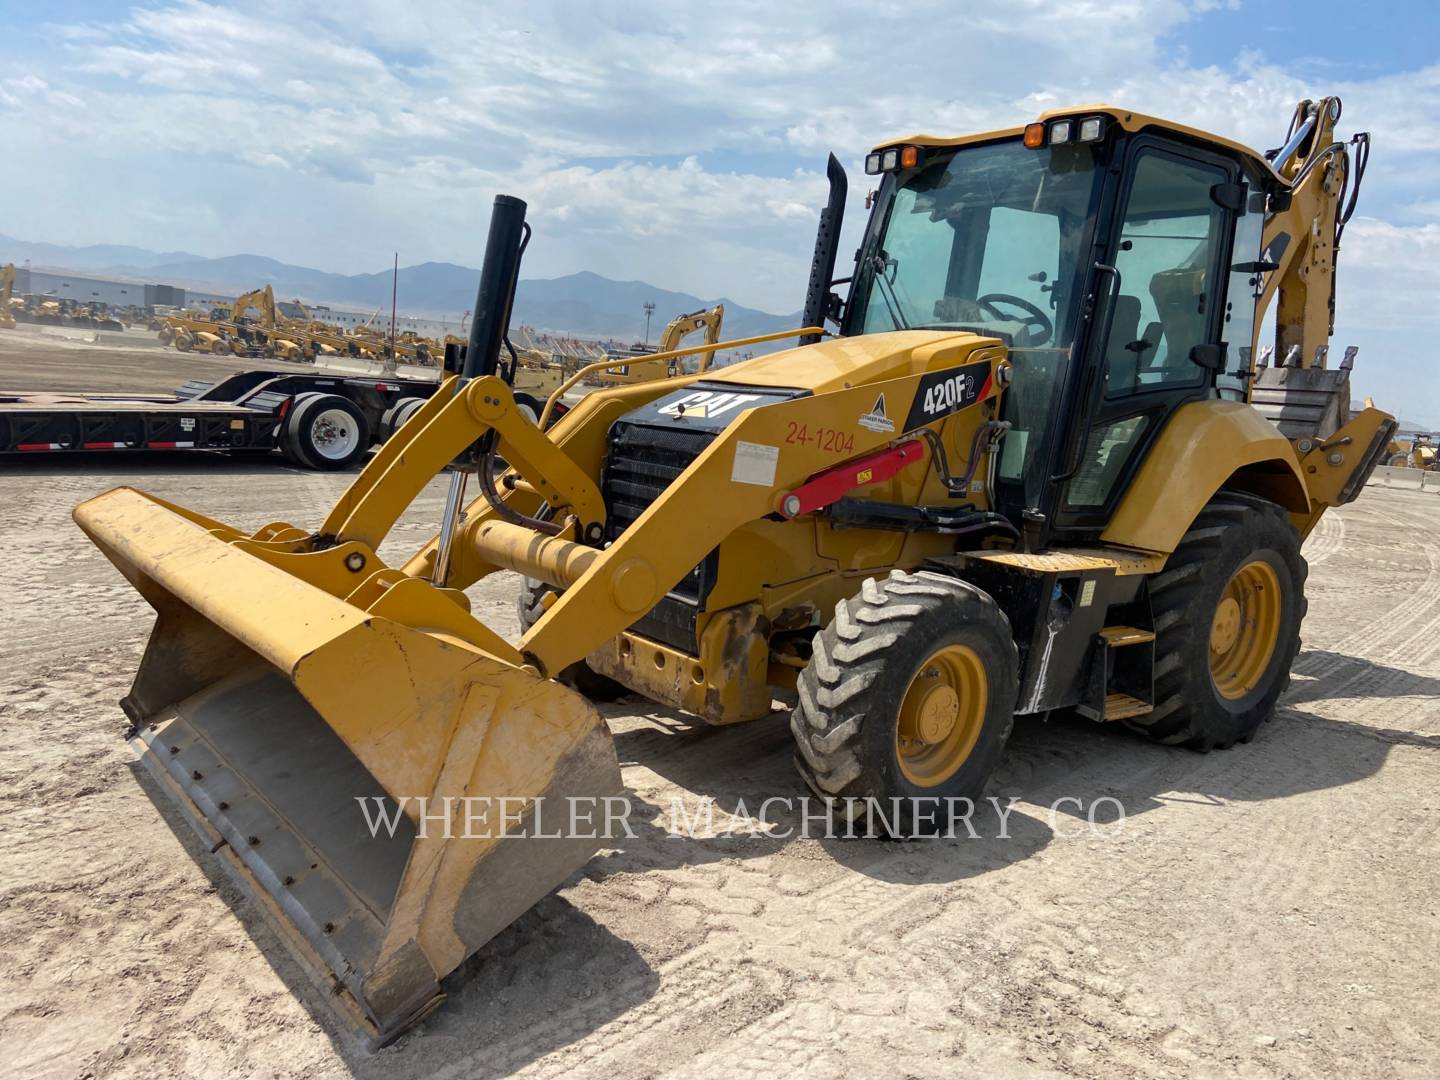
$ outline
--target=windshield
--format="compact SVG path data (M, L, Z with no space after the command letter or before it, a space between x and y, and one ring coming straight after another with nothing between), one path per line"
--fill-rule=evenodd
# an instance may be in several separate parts
M887 182L880 195L891 203L873 222L857 273L850 332L874 333L905 329L959 329L999 337L1009 345L1014 377L1003 401L1001 417L1012 424L1003 444L997 476L997 508L1012 512L1039 505L1057 432L1055 418L1067 376L1089 262L1090 230L1102 175L1092 143L1030 149L1015 139L965 148L933 159L920 169Z
M868 286L861 333L917 328L970 329L1001 335L1016 348L1069 345L1081 258L1097 175L1089 145L1027 150L1018 139L967 148L932 161L895 187L883 234L869 251L861 273Z

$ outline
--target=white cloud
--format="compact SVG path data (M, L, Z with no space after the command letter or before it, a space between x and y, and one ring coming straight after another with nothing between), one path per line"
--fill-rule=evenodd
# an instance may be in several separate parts
M537 235L527 272L552 274L583 268L784 310L799 305L827 150L834 149L852 170L852 232L866 185L854 168L870 143L906 131L960 132L1016 124L1056 104L1107 99L1215 130L1262 148L1279 142L1295 99L1335 91L1346 99L1346 120L1375 132L1376 152L1362 211L1344 246L1340 324L1373 337L1434 326L1423 298L1440 291L1429 180L1440 161L1440 67L1323 85L1250 51L1221 66L1193 67L1172 43L1217 0L1005 0L959 5L942 0L847 0L806 6L742 0L724 5L423 2L258 0L240 7L186 0L137 6L125 15L48 33L48 54L0 54L0 141L28 167L0 172L0 202L28 208L24 229L39 240L125 242L222 254L245 249L339 271L373 270L398 246L404 258L475 262L492 193L503 189L529 199ZM1413 314L1383 300L1416 297Z

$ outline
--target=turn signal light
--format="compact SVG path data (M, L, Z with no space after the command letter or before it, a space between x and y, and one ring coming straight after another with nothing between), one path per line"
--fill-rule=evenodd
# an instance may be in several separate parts
M1024 146L1028 148L1038 148L1044 145L1046 132L1045 123L1033 123L1025 126L1023 140Z

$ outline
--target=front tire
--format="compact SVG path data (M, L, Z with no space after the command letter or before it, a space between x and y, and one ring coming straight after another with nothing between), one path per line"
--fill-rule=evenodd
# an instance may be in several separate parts
M590 668L585 660L581 659L568 666L556 676L556 680L576 691L591 701L603 703L614 701L630 693L629 689L617 681ZM552 601L547 599L559 591L544 581L524 576L517 599L517 614L522 632L526 632L538 621Z
M933 831L945 825L947 800L979 799L1011 732L1018 684L1018 657L1009 621L989 595L968 583L938 573L893 571L888 578L866 580L859 595L837 603L835 619L814 638L812 660L798 678L798 703L791 716L797 767L809 786L822 797L847 800L846 809L877 807L892 830L904 835Z
M1291 667L1300 647L1300 628L1308 605L1303 592L1308 569L1300 551L1300 538L1283 509L1273 502L1237 493L1224 493L1206 506L1150 586L1155 632L1155 709L1125 722L1160 743L1188 746L1203 752L1249 741L1261 724L1273 715L1277 700L1289 684Z

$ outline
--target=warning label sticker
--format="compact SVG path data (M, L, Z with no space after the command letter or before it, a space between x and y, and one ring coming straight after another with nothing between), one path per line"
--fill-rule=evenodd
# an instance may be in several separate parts
M733 482L768 487L773 487L778 463L779 447L775 446L739 441L736 446L731 478Z

